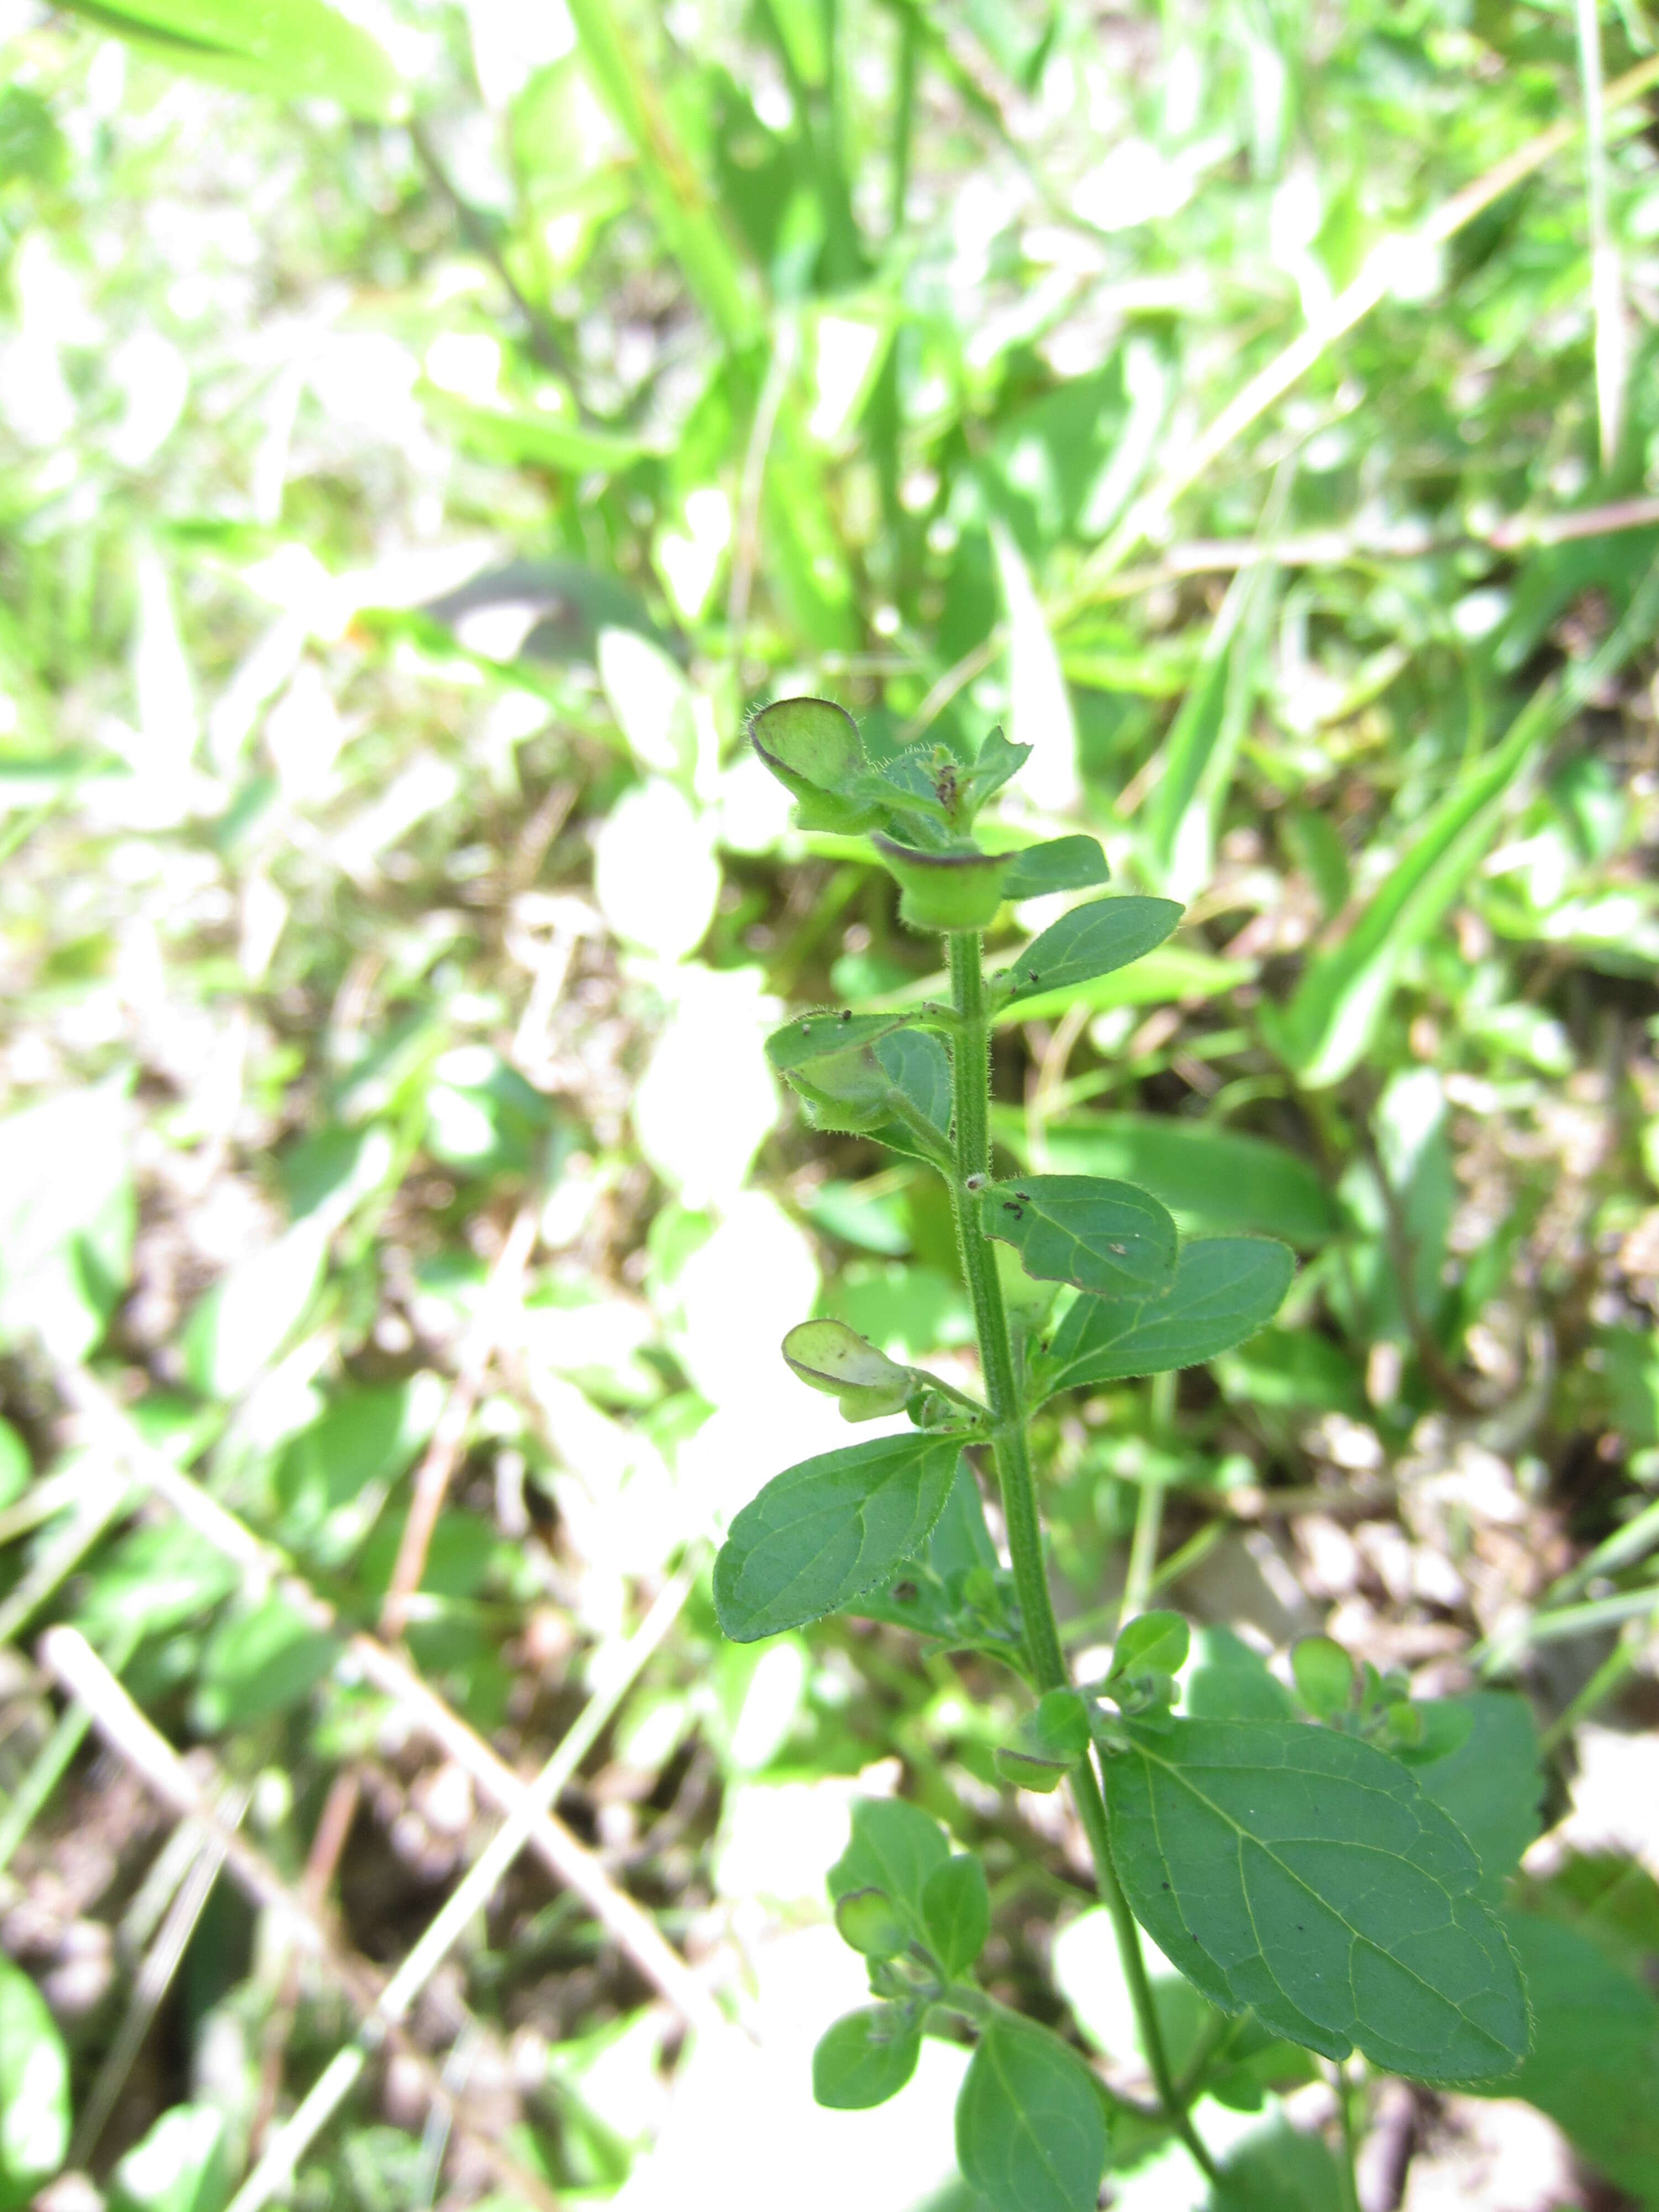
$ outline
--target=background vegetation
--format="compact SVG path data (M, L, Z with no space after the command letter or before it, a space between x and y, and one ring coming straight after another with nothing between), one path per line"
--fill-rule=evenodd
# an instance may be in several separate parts
M1050 1426L1045 1499L1076 1645L1109 1637L1126 1584L1273 1651L1314 1627L1431 1692L1480 1679L1522 1688L1544 1735L1547 1835L1526 1862L1531 1904L1573 1936L1555 2075L1502 2106L1383 2087L1360 2178L1366 2206L1659 2202L1655 1547L1659 1546L1659 185L1650 17L1637 0L1164 0L1161 8L1007 0L387 2L350 28L299 2L0 8L0 2203L243 2212L286 2190L309 2208L625 2198L911 2207L950 2185L951 2051L878 2115L815 2112L805 2053L860 1984L823 1897L854 1786L915 1796L992 1865L994 1984L1133 2081L1137 2062L1060 1803L998 1786L998 1685L862 1623L740 1650L720 1641L707 1592L709 1538L778 1466L838 1437L771 1348L812 1310L945 1369L970 1334L943 1202L866 1144L807 1136L760 1054L784 1007L925 988L927 953L854 842L801 837L741 738L750 705L796 690L840 698L878 747L924 731L966 747L994 720L1036 748L1024 821L1091 829L1119 878L1188 901L1182 933L1059 1022L1035 1000L997 1063L996 1133L1032 1166L1130 1175L1195 1227L1271 1230L1304 1263L1280 1323L1209 1370L1103 1391ZM1318 2078L1232 2125L1331 2132L1335 2100ZM1203 2193L1155 2149L1112 2200L1161 2212ZM1292 2156L1262 2202L1338 2203ZM544 1804L460 1885L533 1774Z

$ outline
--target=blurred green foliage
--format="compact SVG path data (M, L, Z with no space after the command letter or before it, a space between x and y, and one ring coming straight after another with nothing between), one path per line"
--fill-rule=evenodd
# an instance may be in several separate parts
M1030 1172L1121 1174L1154 1191L1187 1235L1271 1231L1303 1265L1279 1324L1176 1389L1112 1383L1043 1417L1055 1553L1077 1639L1114 1622L1137 1529L1137 1571L1211 1626L1188 1711L1278 1710L1231 1626L1286 1645L1302 1629L1388 1666L1446 1669L1455 1654L1522 1681L1559 1757L1599 1711L1632 1740L1655 1612L1646 1486L1659 1480L1659 171L1638 0L1596 11L1518 0L178 0L0 15L0 1935L54 2008L1 1982L0 2110L37 2050L40 2115L0 2136L0 2199L70 2155L115 2203L216 2211L354 2027L223 1887L167 1920L185 1862L30 1664L36 1630L77 1624L168 1739L209 1754L285 1880L298 1881L331 1790L347 1775L362 1802L342 1863L341 1925L356 1949L405 1954L473 1848L477 1808L339 1642L158 1500L147 1450L280 1547L343 1631L382 1618L421 1469L440 1469L445 1506L416 1565L404 1644L422 1678L514 1763L539 1761L604 1684L629 1626L765 1479L830 1448L835 1409L754 1348L815 1311L846 1320L896 1358L946 1357L969 1334L947 1215L905 1164L785 1111L760 1040L784 1007L925 992L928 957L856 838L801 836L743 738L746 713L794 690L857 714L872 757L926 737L967 760L998 720L1034 752L1013 831L1087 830L1120 886L1188 902L1167 946L1102 981L1079 1015L1029 997L1002 1032L994 1129ZM847 1778L896 1759L904 1790L985 1855L995 1929L987 1972L1008 2002L1055 2017L1045 1930L1070 1911L1064 1838L1026 1826L995 1770L1006 1720L895 1627L726 1648L696 1587L563 1801L616 1880L732 1985L757 1913L822 1911ZM296 2202L365 2209L490 2185L478 2135L574 2192L611 2193L659 2133L671 2085L718 2118L756 2110L753 2092L664 2056L665 2019L600 1928L527 1862L464 1945L431 2047L456 2033L510 2081L451 2136L380 2076L356 2093L300 2167ZM1624 2186L1652 2192L1640 2148L1604 2124L1645 2106L1652 2005L1629 1972L1651 1924L1596 1970L1603 2035L1551 2088L1522 2085ZM946 2170L952 2081L919 2069L896 2137L844 2133L823 2153L839 2200L918 2201ZM132 2016L136 1964L175 1929L159 2026L93 2140L77 2116ZM1232 2093L1267 2116L1237 2154L1238 2191L1299 2139L1278 2118L1283 2051L1237 2053ZM1091 2046L1133 2061L1109 1991L1055 1973ZM1601 1932L1593 1899L1528 1939L1556 1979ZM1057 919L1064 896L1004 910L993 954ZM758 2132L729 2185L776 2195ZM124 1426L98 1428L76 1382L94 1377Z

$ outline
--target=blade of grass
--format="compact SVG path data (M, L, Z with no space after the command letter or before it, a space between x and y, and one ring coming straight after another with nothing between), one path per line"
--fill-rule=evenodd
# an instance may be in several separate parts
M1189 489L1237 439L1285 394L1332 347L1387 297L1399 272L1420 264L1424 255L1434 253L1491 205L1580 137L1583 122L1569 118L1545 130L1441 204L1416 229L1387 237L1372 249L1359 273L1302 332L1245 386L1131 509L1110 539L1091 559L1054 614L1059 622L1091 603L1098 584L1113 574ZM1601 111L1604 118L1636 101L1659 80L1659 58L1653 58L1628 71L1607 88Z
M729 346L743 346L757 333L757 318L751 285L689 153L676 131L632 40L608 0L569 0L569 13L596 89L635 148L652 211L666 246L716 329Z
M1620 442L1627 356L1620 256L1608 222L1608 173L1601 45L1598 0L1575 0L1579 70L1583 119L1585 185L1590 248L1595 368L1601 462L1604 471L1611 468Z
M1485 848L1497 804L1529 762L1659 623L1659 562L1654 562L1636 590L1626 611L1595 652L1540 688L1503 738L1439 804L1341 944L1312 961L1286 1007L1262 1025L1268 1041L1309 1088L1323 1088L1339 1081L1356 1066L1376 1030L1407 952L1425 939L1455 899L1469 869Z

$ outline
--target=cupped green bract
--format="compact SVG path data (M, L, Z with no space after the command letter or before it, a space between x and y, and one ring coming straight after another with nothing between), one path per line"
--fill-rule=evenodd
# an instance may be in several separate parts
M993 1185L979 1196L982 1233L1014 1247L1028 1273L1043 1280L1071 1283L1103 1297L1161 1296L1171 1287L1177 1264L1177 1233L1173 1218L1158 1201L1133 1186L1091 1177L1037 1176Z
M862 1889L877 1889L908 1917L917 1936L925 1936L924 1895L928 1879L951 1858L950 1844L939 1824L919 1808L902 1799L863 1798L854 1801L851 1813L851 1836L846 1849L826 1877L830 1893L836 1901Z
M1066 1312L1048 1345L1032 1361L1028 1389L1034 1402L1068 1389L1174 1370L1206 1362L1243 1341L1273 1318L1294 1276L1294 1258L1287 1247L1262 1237L1198 1239L1181 1248L1170 1287L1163 1295L1139 1300L1080 1297Z
M878 833L871 841L900 887L900 918L917 930L942 933L981 931L994 920L1003 899L1003 882L1011 856L987 854L970 845L924 851Z
M915 2071L921 2039L915 2027L905 2027L895 2006L863 2007L836 2021L818 2041L812 2059L813 2097L818 2106L836 2110L869 2109L887 2101L907 2084Z
M1489 2078L1511 2071L1528 2048L1528 2016L1519 1972L1497 1921L1476 1893L1481 1868L1468 1840L1396 1760L1355 1737L1296 1722L1181 1719L1154 1730L1127 1723L1128 1747L1105 1761L1105 1784L1119 1875L1138 1919L1207 1996L1229 2013L1249 2007L1272 2031L1337 2060L1356 2045L1375 2065L1428 2081Z
M842 1322L823 1318L798 1325L782 1340L782 1357L796 1376L811 1388L837 1397L843 1416L850 1422L874 1419L901 1410L916 1386L915 1370L895 1363Z
M902 1029L907 1018L902 1014L855 1014L847 1011L800 1015L766 1039L767 1059L806 1102L810 1118L817 1127L858 1131L872 1128L883 1120L895 1084L875 1049L878 1043Z
M879 818L878 810L854 790L869 766L863 744L851 716L832 702L810 696L775 702L754 715L749 731L757 756L797 799L796 817L801 828L848 834L866 830Z
M1157 897L1122 896L1091 902L1072 910L1033 941L1002 979L1008 1003L1077 985L1127 965L1164 942L1177 925L1185 908L1174 902Z
M1109 2144L1103 2100L1083 2059L1057 2038L1034 2026L1000 2013L985 2027L958 2094L955 2122L957 2160L963 2178L998 2212L1092 2212L1106 2164Z
M814 1457L775 1477L737 1516L715 1561L712 1586L721 1628L734 1642L748 1642L818 1620L872 1589L918 1549L939 1517L955 1474L959 1440L914 1432L875 1440Z

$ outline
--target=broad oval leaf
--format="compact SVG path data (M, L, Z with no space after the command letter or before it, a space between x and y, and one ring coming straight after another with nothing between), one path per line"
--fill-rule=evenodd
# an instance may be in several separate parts
M1085 835L1073 835L1049 840L1019 851L1014 857L1003 880L1003 896L1006 900L1018 901L1055 892L1097 887L1109 881L1109 869L1098 840Z
M1013 1246L1029 1273L1043 1280L1068 1282L1102 1296L1162 1296L1176 1278L1177 1234L1173 1219L1158 1200L1132 1186L1091 1177L1039 1176L994 1185L980 1194L981 1224L984 1234Z
M945 1973L952 1978L966 1972L981 1951L989 1934L990 1913L988 1883L981 1861L970 1852L953 1855L928 1876L923 1887L922 1908L930 1948Z
M1536 1723L1528 1700L1515 1692L1483 1691L1467 1693L1452 1703L1468 1712L1471 1724L1465 1740L1448 1754L1414 1770L1420 1789L1452 1819L1474 1847L1482 1869L1481 1893L1492 1904L1502 1900L1505 1882L1543 1826L1542 1805L1545 1787Z
M812 2057L813 2099L820 2106L838 2110L868 2109L885 2102L906 2086L915 2071L921 2045L920 2033L913 2027L906 2029L893 2006L865 2007L836 2021L818 2041Z
M42 1998L21 1970L0 1955L0 2207L21 2206L60 2167L67 2150L70 2125L70 2086L68 2061L61 2035Z
M998 2212L1092 2212L1106 2164L1108 2141L1103 2103L1088 2069L1076 2053L1044 2030L1013 2018L997 2014L985 2027L958 2094L955 2121L957 2154L963 2177Z
M1113 971L1136 960L1164 942L1178 923L1184 909L1174 902L1154 897L1126 896L1093 901L1072 910L1031 943L1007 974L1011 981L1010 1000L1014 1001L1063 988Z
M1535 2045L1516 2076L1498 2081L1462 2085L1467 2093L1525 2100L1549 2116L1609 2179L1650 2206L1654 2175L1659 2172L1659 2103L1652 2091L1659 2073L1659 2005L1633 1972L1622 1972L1577 1927L1512 1909L1501 1916L1524 1973L1537 2024Z
M938 1518L954 1476L959 1449L957 1439L911 1433L886 1437L813 1457L778 1476L738 1513L714 1563L714 1595L721 1627L736 1642L748 1642L817 1620L866 1592L918 1550Z
M1356 2045L1376 2065L1431 2081L1481 2079L1510 2072L1528 2050L1528 2017L1518 1969L1497 1921L1475 1893L1481 1869L1468 1842L1399 1764L1363 1741L1296 1722L1176 1720L1157 1731L1129 1724L1130 1747L1105 1762L1106 1789L1120 1875L1136 1917L1211 2000L1230 2013L1250 2007L1269 2029L1337 2059Z
M1246 1340L1273 1318L1294 1275L1294 1259L1287 1247L1269 1240L1247 1237L1199 1240L1179 1252L1170 1287L1162 1297L1139 1301L1080 1297L1065 1314L1046 1351L1033 1360L1030 1389L1034 1399L1077 1387L1164 1371L1204 1363Z

